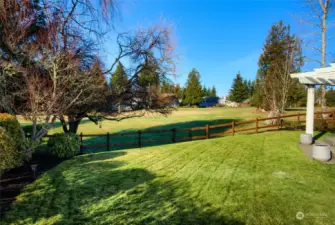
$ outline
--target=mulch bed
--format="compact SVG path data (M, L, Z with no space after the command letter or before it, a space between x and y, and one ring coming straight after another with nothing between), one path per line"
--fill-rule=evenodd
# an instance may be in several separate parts
M63 161L46 153L41 152L33 155L31 162L29 164L25 164L21 166L7 171L1 176L0 181L0 221L8 210L11 204L21 192L25 186L33 182L36 179L34 178L39 176L48 170L54 167ZM30 165L34 164L38 164L35 176L30 166Z

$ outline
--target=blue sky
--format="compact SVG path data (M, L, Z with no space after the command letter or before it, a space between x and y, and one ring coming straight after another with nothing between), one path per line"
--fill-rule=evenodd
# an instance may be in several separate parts
M184 85L188 74L194 67L200 72L202 83L209 87L215 85L219 96L226 95L237 72L241 73L245 79L254 79L256 75L258 58L261 53L264 42L271 25L281 19L292 27L292 31L300 36L307 36L306 29L298 20L303 16L302 1L288 0L186 0L134 0L122 3L120 16L115 22L115 31L120 32L152 25L164 19L168 24L173 24L174 34L177 44L176 51L180 56L177 62L177 77L172 79L177 83ZM110 41L105 45L106 65L108 65L116 51L114 43L115 36L110 35ZM309 69L311 65L307 64L304 69Z

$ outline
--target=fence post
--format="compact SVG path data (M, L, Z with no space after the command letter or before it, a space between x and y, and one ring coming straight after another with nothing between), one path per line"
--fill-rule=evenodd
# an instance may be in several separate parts
M139 130L138 133L138 143L140 149L142 147L141 136L141 130Z
M172 131L172 142L175 143L176 141L176 128L173 128Z
M235 129L235 121L233 119L232 124L232 134L234 137Z
M192 131L193 130L189 129L189 134L188 132L189 140L192 140Z
M277 129L280 129L281 128L281 124L280 117L279 115L277 121L278 126Z
M300 123L300 113L298 113L297 116L298 123Z
M80 147L80 154L83 154L83 134L81 131L80 138L80 144L81 142Z
M110 143L109 132L107 132L107 151L111 150L110 149Z
M258 133L258 118L256 118L256 133Z
M334 131L335 123L335 117L334 119L335 115L335 111L333 111L332 114L332 126L333 124L332 128Z
M206 137L208 140L210 136L209 133L209 126L210 125L206 124Z

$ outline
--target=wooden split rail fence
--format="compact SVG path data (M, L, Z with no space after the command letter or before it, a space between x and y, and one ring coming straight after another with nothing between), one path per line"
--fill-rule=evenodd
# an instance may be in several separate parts
M271 130L276 129L280 129L288 122L283 120L285 118L292 118L297 120L292 120L289 122L295 121L301 123L307 122L302 118L307 115L304 113L298 113L296 114L284 115L276 117L266 118L257 118L252 120L238 121L233 121L228 123L213 125L206 125L202 127L185 128L179 129L178 128L155 130L141 130L129 132L118 133L94 134L80 134L81 146L81 153L84 153L84 150L90 148L106 148L107 151L114 147L124 147L128 146L141 147L146 144L149 144L163 142L167 143L168 142L172 143L184 141L190 141L194 140L205 139L227 135L235 135L236 133L240 133L249 131L253 131L257 134L261 130L272 128ZM335 111L330 112L315 112L315 118L322 120L327 120L334 123L335 115ZM143 140L143 134L151 134L164 133L170 133L172 137L153 140ZM116 143L111 143L111 137L117 137L130 136L137 136L137 141L130 142ZM92 144L84 145L84 137L105 137L105 142L101 144ZM222 132L214 133L210 131L216 128L227 128L227 130ZM255 122L255 127L236 128L240 125L251 124ZM179 138L177 136L178 132L188 132L188 136ZM192 134L193 131L204 131L204 135L200 135L194 136ZM273 124L264 124L263 122L267 120L277 121ZM323 119L322 114L328 114L328 118ZM51 135L47 135L50 137Z

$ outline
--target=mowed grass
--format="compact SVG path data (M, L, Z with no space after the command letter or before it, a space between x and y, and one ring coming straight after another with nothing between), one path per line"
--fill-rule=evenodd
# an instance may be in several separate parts
M140 130L170 130L174 128L178 129L198 127L203 127L207 124L212 125L227 123L253 119L267 117L267 113L257 112L256 108L252 107L231 108L227 107L221 108L180 108L172 112L172 114L168 116L163 116L159 114L152 114L142 117L129 119L118 122L114 121L104 120L98 125L95 124L87 119L84 119L81 123L79 127L78 133L91 134L121 133ZM165 139L165 142L156 142L151 145L158 145L170 143L172 142L172 132L156 133L142 133L142 142L144 146L149 146L148 142ZM110 145L117 144L132 143L136 146L112 147L110 149L115 149L136 147L138 140L138 134L131 135L110 137ZM100 136L94 137L84 137L84 145L107 144L106 137ZM209 133L219 133L230 130L232 127L220 127L222 128L211 129ZM188 131L176 132L176 138L188 138L190 134ZM59 122L49 132L49 134L60 132L63 132ZM107 147L103 147L99 148L85 148L84 151L89 152L105 151ZM191 136L205 136L205 130L191 131ZM255 127L255 123L235 126L236 130L249 126L250 127ZM295 114L304 109L293 109L293 111L289 111L285 114ZM260 127L262 124L260 121Z
M232 122L232 120L238 121L257 118L266 117L267 113L256 112L256 108L252 107L230 108L227 107L223 108L179 108L166 117L160 114L148 114L142 117L132 118L120 121L120 122L108 120L104 120L98 125L86 119L82 120L78 130L78 134L107 134L108 131L110 134L117 133L122 133L140 130L170 130L173 128L179 129L197 127L203 127L207 124L212 125ZM168 140L163 142L156 142L152 145L158 145L170 143L172 142L172 132L166 132L162 133L142 133L142 141L144 146L149 146L146 142L165 139ZM131 142L135 144L135 146L111 147L112 150L123 148L127 148L136 147L138 140L138 134L131 135L110 137L110 144L122 144ZM83 144L86 145L107 144L106 137L102 136L97 136L93 137L83 137ZM63 131L60 122L56 122L55 126L47 134L62 133ZM85 148L83 152L95 152L107 150L105 146L100 148ZM176 133L176 138L185 138L189 137L189 132L187 131ZM222 132L231 129L228 127L214 129L210 132L215 133ZM202 136L206 134L204 130L199 131L192 131L192 136ZM27 123L27 121L22 120L22 122ZM47 141L46 137L43 141Z
M335 166L307 160L297 145L300 132L280 131L249 135L244 135L181 143L136 149L123 150L78 156L61 164L43 175L35 182L26 187L23 193L19 196L2 224L170 224L256 224L333 224L335 216ZM301 220L296 219L296 212L303 212L306 216Z
M81 123L78 130L79 134L81 132L85 134L113 133L130 131L142 129L151 129L180 128L199 126L203 126L207 123L213 124L214 123L222 123L228 121L253 119L267 116L267 113L256 112L256 108L252 107L231 108L225 107L220 108L179 108L166 117L160 114L146 114L146 116L123 120L119 122L107 120L102 120L101 125L97 125L85 118ZM58 132L62 132L62 128L58 122L53 130L51 130L51 133Z

